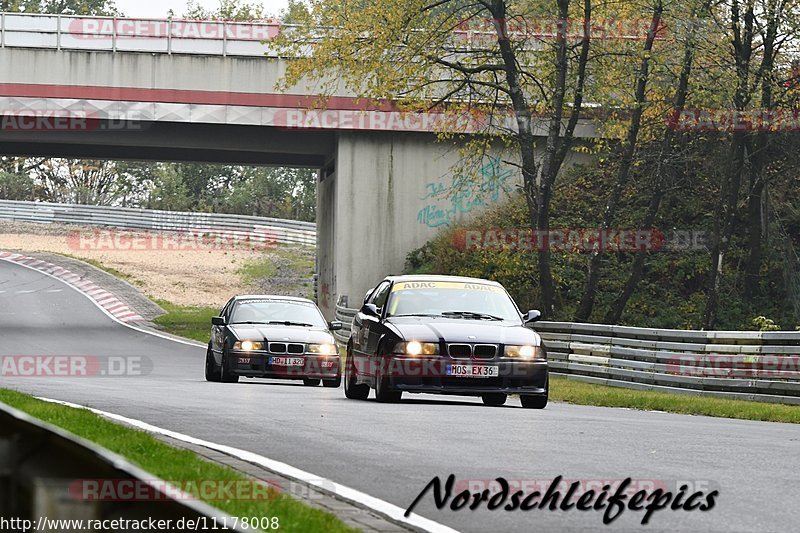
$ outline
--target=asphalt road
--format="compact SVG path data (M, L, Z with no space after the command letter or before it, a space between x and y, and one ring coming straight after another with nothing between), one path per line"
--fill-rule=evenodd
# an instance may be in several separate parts
M206 383L203 378L204 349L148 335L113 322L86 298L60 282L20 266L0 260L0 355L81 355L137 362L144 375L76 377L0 377L0 386L91 406L204 439L252 451L351 487L406 508L433 477L455 474L459 480L485 480L501 476L534 489L558 475L570 480L617 480L628 477L674 486L676 480L694 480L702 490L719 489L717 504L710 512L663 510L654 514L647 526L640 525L643 512L625 511L611 526L603 526L601 511L567 511L437 510L429 494L416 509L419 514L463 531L732 531L782 532L796 530L800 474L800 426L550 403L546 410L524 410L515 399L503 408L484 407L479 399L414 395L395 405L345 400L342 389L307 388L292 382L245 380L238 384Z

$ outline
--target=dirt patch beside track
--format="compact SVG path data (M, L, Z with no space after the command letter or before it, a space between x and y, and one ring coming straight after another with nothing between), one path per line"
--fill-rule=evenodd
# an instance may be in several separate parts
M67 255L83 260L110 270L140 289L149 298L166 300L177 305L198 306L222 306L231 295L252 292L259 292L270 286L269 278L245 279L240 272L245 266L274 259L283 266L288 249L282 247L278 250L250 249L110 249L89 249L76 243L75 232L92 229L74 225L32 223L13 221L0 221L0 250L27 252L47 252ZM297 249L301 257L310 254L313 265L313 249L303 250ZM310 277L308 271L295 274ZM110 229L102 229L109 232L117 231Z

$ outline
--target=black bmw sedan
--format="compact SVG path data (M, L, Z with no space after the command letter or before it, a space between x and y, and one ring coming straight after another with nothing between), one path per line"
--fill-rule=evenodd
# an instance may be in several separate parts
M322 381L324 387L338 387L341 382L339 355L335 340L330 331L340 329L343 325L339 322L327 323L317 306L309 299L282 296L252 295L248 296L237 296L228 301L218 316L212 318L212 330L205 363L205 376L208 381L238 382L240 376L266 378L302 379L305 385L316 386Z
M525 325L540 318L540 312L533 310L522 315L513 300L499 283L481 279L445 276L409 275L388 277L368 292L360 311L355 315L347 350L345 377L345 395L353 399L366 399L371 388L375 388L377 400L381 402L399 401L403 392L481 396L486 405L503 405L509 394L519 394L525 408L544 408L548 400L548 367L545 348L538 334Z

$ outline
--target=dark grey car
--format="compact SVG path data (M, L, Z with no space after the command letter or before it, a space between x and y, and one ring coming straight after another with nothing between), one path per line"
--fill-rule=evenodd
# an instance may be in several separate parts
M338 349L331 331L343 327L339 322L327 322L318 308L311 300L293 297L264 295L235 296L225 305L218 316L212 318L212 330L206 357L205 376L208 381L237 382L240 377L265 378L302 379L305 385L314 386L320 383L327 387L337 387L341 384L340 361Z

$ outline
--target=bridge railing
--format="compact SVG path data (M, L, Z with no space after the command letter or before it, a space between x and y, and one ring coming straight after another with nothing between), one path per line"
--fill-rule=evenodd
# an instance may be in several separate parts
M580 381L626 388L800 405L800 332L720 331L692 331L644 328L598 324L584 324L561 322L536 322L533 327L541 336L547 348L549 365L552 373ZM344 328L334 334L340 342L347 343L352 321L357 310L336 305L336 319L343 322Z
M268 45L268 41L277 36L281 29L291 27L275 21L263 21L245 22L221 20L199 20L172 18L162 19L15 13L1 13L0 18L0 47L51 48L59 49L187 54L247 56L277 55Z
M243 531L231 517L181 491L179 487L145 472L131 464L121 457L65 431L40 421L0 402L0 517L15 517L29 522L24 529L20 524L19 530L64 531L54 523L60 520L108 520L123 519L145 523L170 520L173 527L181 522L187 529L207 529L211 523L229 531ZM194 527L201 523L207 527Z
M309 222L243 215L187 212L179 212L133 208L0 200L0 220L4 219L42 223L65 223L92 226L101 226L134 230L191 232L193 234L228 239L232 241L245 241L267 245L271 243L316 246L316 224Z

